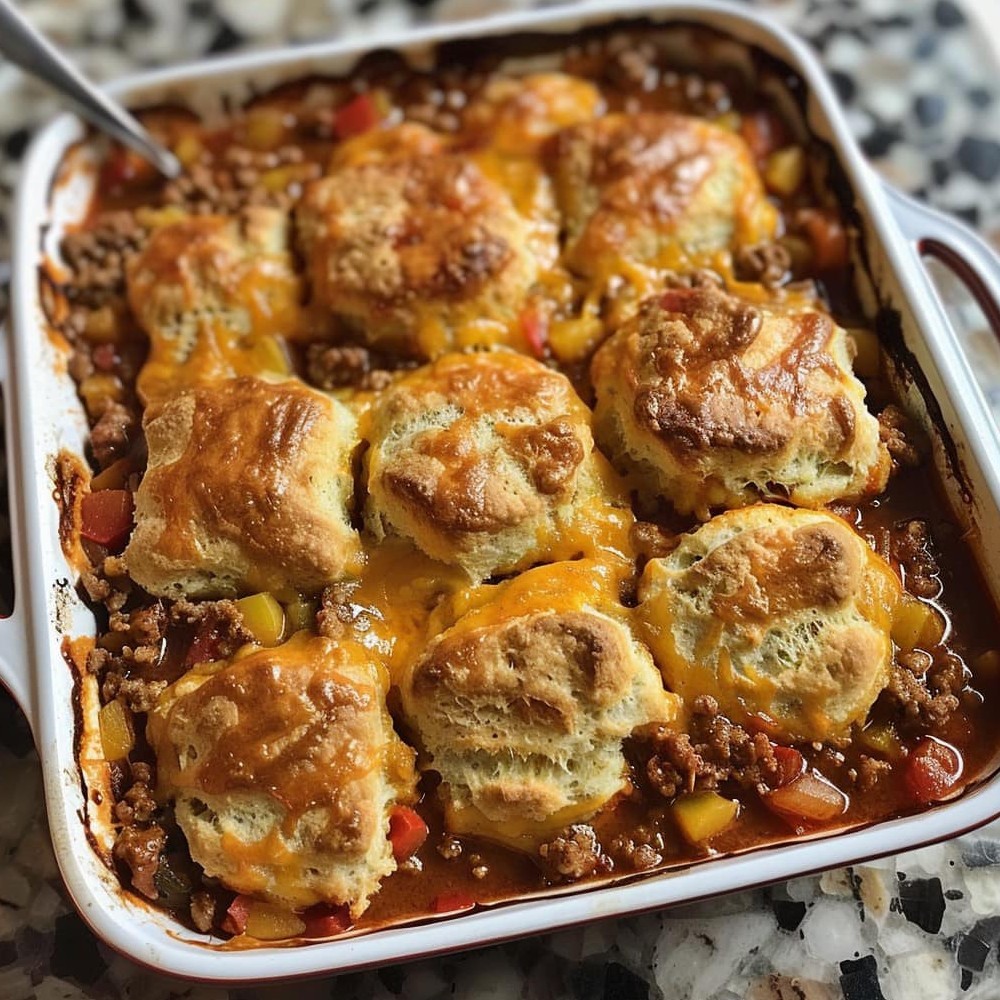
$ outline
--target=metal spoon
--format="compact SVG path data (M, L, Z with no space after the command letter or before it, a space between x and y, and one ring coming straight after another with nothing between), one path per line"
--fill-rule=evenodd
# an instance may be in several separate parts
M34 28L8 0L0 0L0 51L24 70L47 83L71 101L85 118L97 127L144 157L168 178L177 177L182 171L182 166L175 156L156 142L133 116L84 77L77 68Z

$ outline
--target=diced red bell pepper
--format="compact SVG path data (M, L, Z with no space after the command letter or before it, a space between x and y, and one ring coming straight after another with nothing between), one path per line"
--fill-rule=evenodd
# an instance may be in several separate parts
M211 662L219 658L221 639L214 627L202 629L197 632L188 649L185 659L185 666L189 667L201 663Z
M436 913L444 913L455 912L472 909L476 904L476 900L469 894L460 890L452 890L441 893L436 897L431 905Z
M250 905L252 901L251 897L240 894L235 897L228 908L227 913L221 924L222 930L233 935L238 935L245 932L248 918Z
M813 254L813 266L816 271L827 271L845 267L849 261L849 245L846 232L840 219L835 212L817 209L804 209L797 215L797 222L809 241Z
M147 183L158 175L151 163L137 153L124 147L116 146L102 165L100 173L100 184L101 188L116 189L136 183Z
M788 137L784 123L773 112L761 110L743 116L740 126L740 133L757 161L762 161L774 151L787 145Z
M114 344L103 343L95 347L92 352L92 360L96 368L102 371L109 372L114 370L118 361L117 353Z
M540 360L546 357L548 350L548 321L546 315L534 308L528 308L523 311L520 317L520 324L522 333L533 356Z
M907 786L916 800L922 803L931 803L944 798L954 787L963 772L963 761L959 752L949 744L928 736L913 750L907 759L904 777Z
M805 760L802 754L796 749L775 744L773 751L778 767L778 774L775 786L779 788L789 784L805 771Z
M299 914L306 927L302 936L309 938L323 938L335 936L342 933L351 926L350 912L347 906L333 906L319 904Z
M396 806L389 818L389 836L395 861L402 861L414 855L426 840L429 831L426 823L416 811L406 806Z
M826 779L811 771L804 771L787 784L764 794L762 798L767 806L795 824L827 822L846 811L848 804L847 796L838 788Z
M344 139L365 133L377 126L380 120L380 113L372 93L362 93L336 110L333 122L333 127L338 138Z
M83 498L81 506L81 535L85 538L114 551L121 550L131 531L133 522L133 500L130 491L119 489L108 489L90 493Z
M662 293L660 300L660 304L663 309L669 312L675 312L686 313L690 307L690 303L694 294L696 294L695 290L687 288L672 288Z

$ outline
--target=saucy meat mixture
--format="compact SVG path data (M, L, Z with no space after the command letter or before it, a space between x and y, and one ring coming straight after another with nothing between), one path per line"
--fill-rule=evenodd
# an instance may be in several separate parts
M364 62L349 79L310 79L270 94L210 125L179 109L147 111L144 122L185 164L184 176L166 183L128 150L108 149L89 218L62 241L65 272L47 288L90 425L88 472L72 525L88 561L80 583L102 626L76 658L100 688L99 732L115 795L113 858L124 884L199 930L240 940L315 938L473 907L569 883L590 884L913 812L955 795L993 766L1000 657L996 615L931 470L926 440L888 392L881 342L851 295L851 231L829 195L825 158L735 70L700 76L673 68L663 36L649 30L582 37L537 73L506 69L498 54L423 73L387 57Z

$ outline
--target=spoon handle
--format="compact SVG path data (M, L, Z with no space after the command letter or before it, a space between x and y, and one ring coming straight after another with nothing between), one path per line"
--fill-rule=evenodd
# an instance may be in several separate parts
M8 0L0 0L0 51L21 68L50 85L73 102L83 116L95 125L144 157L169 179L182 173L181 163L172 154L157 143L131 114L87 80L76 67L40 34Z

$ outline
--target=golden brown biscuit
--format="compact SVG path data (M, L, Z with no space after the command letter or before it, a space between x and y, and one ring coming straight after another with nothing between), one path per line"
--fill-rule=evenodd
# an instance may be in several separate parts
M395 736L378 670L365 648L345 640L338 642L300 632L282 646L239 654L230 661L199 665L166 690L148 719L148 737L157 757L158 797L172 800L193 859L228 888L298 909L318 903L347 904L356 918L395 865L387 836L390 809L396 801L412 801L414 793L413 752Z
M740 506L762 496L784 497L801 506L819 506L838 498L857 498L884 489L889 469L888 454L879 439L878 423L865 407L865 387L853 376L846 334L828 315L813 310L779 313L758 307L714 289L675 289L649 300L598 351L591 366L596 395L595 426L599 442L614 461L637 470L646 493L666 497L680 511L705 518L713 505Z
M565 258L571 268L600 282L629 279L637 266L673 269L713 263L713 254L773 237L778 216L768 201L748 147L738 136L709 122L676 114L647 112L638 114L608 114L594 121L567 128L553 137L548 152L567 235Z
M446 152L447 144L444 136L423 125L412 122L404 122L394 127L371 129L337 144L332 153L329 166L330 174L348 166L436 156Z
M547 330L555 302L570 304L577 293L570 275L558 264L561 221L551 179L540 154L540 145L557 130L594 119L603 109L603 99L593 83L565 74L552 72L518 77L499 76L491 79L466 108L462 119L474 146L472 157L489 178L503 186L527 224L527 246L540 267L539 284L544 290L544 298L531 303L523 321L528 325L539 320ZM538 347L522 326L523 344L514 338L508 344L536 355Z
M635 728L650 723L671 723L676 716L677 699L666 692L647 650L633 639L617 596L617 578L596 561L582 560L536 568L498 586L473 591L472 605L409 666L400 682L403 710L427 755L425 766L441 774L447 828L454 833L473 833L529 852L547 835L596 812L629 784L621 743Z
M537 276L539 266L529 248L527 225L502 187L491 180L469 158L444 152L433 155L361 155L329 176L309 185L297 210L298 236L314 300L371 342L419 358L433 358L452 348L521 341L517 324L527 295Z
M360 555L360 542L350 523L348 509L353 491L352 456L357 443L356 419L344 405L297 382L270 383L254 378L239 378L185 391L146 414L144 425L149 451L148 468L136 494L136 526L124 555L131 577L150 593L167 597L223 597L266 590L279 595L314 592L354 571Z
M603 100L597 88L589 81L563 73L553 72L533 74L522 77L499 76L489 81L466 109L463 117L465 126L500 153L521 157L531 154L542 141L560 129L594 120L603 109Z
M601 504L605 483L593 446L589 412L566 378L537 362L509 351L446 356L398 381L384 395L374 410L367 461L369 498L366 521L377 538L393 532L409 538L431 557L463 568L475 580L574 554L581 546L574 527L583 506ZM624 509L627 500L616 497Z
M287 214L276 209L252 206L235 218L216 215L188 216L155 229L143 251L129 265L127 275L129 305L150 340L150 353L137 381L139 395L147 404L185 387L240 375L286 375L291 369L280 338L296 337L302 325L302 287L289 250Z
M669 688L689 702L699 695L711 695L729 718L783 740L820 741L845 737L851 725L862 721L888 679L893 650L890 629L902 588L895 573L846 522L830 514L762 504L722 514L683 538L671 555L649 561L640 583L640 615L647 627L648 640Z

